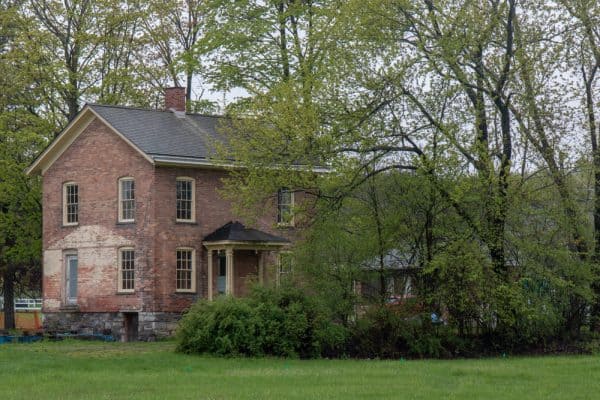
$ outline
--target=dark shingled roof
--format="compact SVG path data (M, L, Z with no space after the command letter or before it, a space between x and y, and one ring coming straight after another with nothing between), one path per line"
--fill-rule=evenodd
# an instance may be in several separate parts
M87 104L90 108L104 119L114 128L149 156L166 156L187 157L201 159L208 159L215 156L215 143L224 143L224 137L217 132L218 127L228 119L223 117L181 113L170 111L150 110L127 107Z
M268 242L289 243L287 239L266 233L257 229L247 228L239 222L229 222L204 238L203 242L235 241L233 242Z

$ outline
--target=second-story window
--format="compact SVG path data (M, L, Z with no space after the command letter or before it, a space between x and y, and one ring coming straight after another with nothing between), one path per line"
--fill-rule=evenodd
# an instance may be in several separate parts
M133 178L128 177L119 179L118 194L119 198L118 211L119 216L118 218L119 222L133 222L135 219L135 182Z
M195 208L194 179L182 177L176 179L176 220L183 222L195 222Z
M278 190L277 197L277 223L280 225L293 225L293 216L292 211L294 200L293 191L287 188L282 188Z
M78 185L72 182L63 184L63 225L78 225L79 194Z

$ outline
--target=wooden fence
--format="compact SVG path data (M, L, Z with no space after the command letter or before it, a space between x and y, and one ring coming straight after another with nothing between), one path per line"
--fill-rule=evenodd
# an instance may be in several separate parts
M42 314L40 310L29 310L27 311L17 311L15 314L15 320L16 328L21 330L32 331L38 331L42 329ZM0 312L0 329L4 328L4 312Z

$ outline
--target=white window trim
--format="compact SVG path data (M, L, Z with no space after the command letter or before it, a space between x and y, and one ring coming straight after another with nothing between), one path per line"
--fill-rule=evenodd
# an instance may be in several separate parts
M276 222L279 227L294 227L295 225L295 213L293 212L295 205L295 193L294 191L290 189L286 189L290 194L290 217L289 221ZM279 205L280 207L279 198L279 192L284 188L280 188L277 193L276 198L277 215L279 216Z
M74 256L77 260L78 268L79 270L79 258L77 250L68 250L63 253L64 277L65 281L63 287L65 291L64 294L64 298L65 304L70 305L77 305L77 298L71 298L69 295L70 290L70 286L69 273L70 273L69 266L69 259Z
M176 201L175 206L176 222L185 222L192 223L196 222L196 202L195 183L195 179L190 177L182 176L176 178L176 185L178 181L187 181L191 182L191 193L192 197L191 202L191 219L183 219L177 218L177 198Z
M117 262L118 262L117 288L118 293L134 293L136 285L135 283L136 271L135 251L134 247L119 247L118 250ZM123 251L134 251L134 275L133 279L134 287L133 289L123 289L122 260L122 255Z
M118 223L128 223L135 222L135 186L134 187L134 219L123 219L122 217L123 213L122 182L127 181L133 181L135 185L135 179L132 177L123 177L118 180Z
M196 249L189 247L177 247L175 253L176 258L175 265L175 288L177 293L196 293L196 283L197 279L196 274ZM177 251L181 251L191 251L192 270L191 273L191 289L177 289Z
M289 271L285 272L282 273L282 256L287 257L291 257L293 252L289 251L281 251L278 256L277 259L277 286L281 285L282 276L288 276L292 275L293 271L293 264L290 264L290 266Z
M62 198L62 220L63 226L75 226L79 225L79 216L80 206L79 208L80 203L79 198L80 198L79 191L79 186L75 181L71 181L63 183ZM78 201L77 222L68 222L67 196L67 187L72 185L77 186L78 188Z

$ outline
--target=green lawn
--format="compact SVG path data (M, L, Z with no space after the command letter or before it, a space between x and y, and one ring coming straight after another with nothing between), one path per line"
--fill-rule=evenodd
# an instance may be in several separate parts
M561 399L600 399L600 356L582 356L440 361L317 360L313 361L273 359L223 359L175 354L173 343L113 343L64 342L60 343L12 344L0 345L0 399L298 399Z

